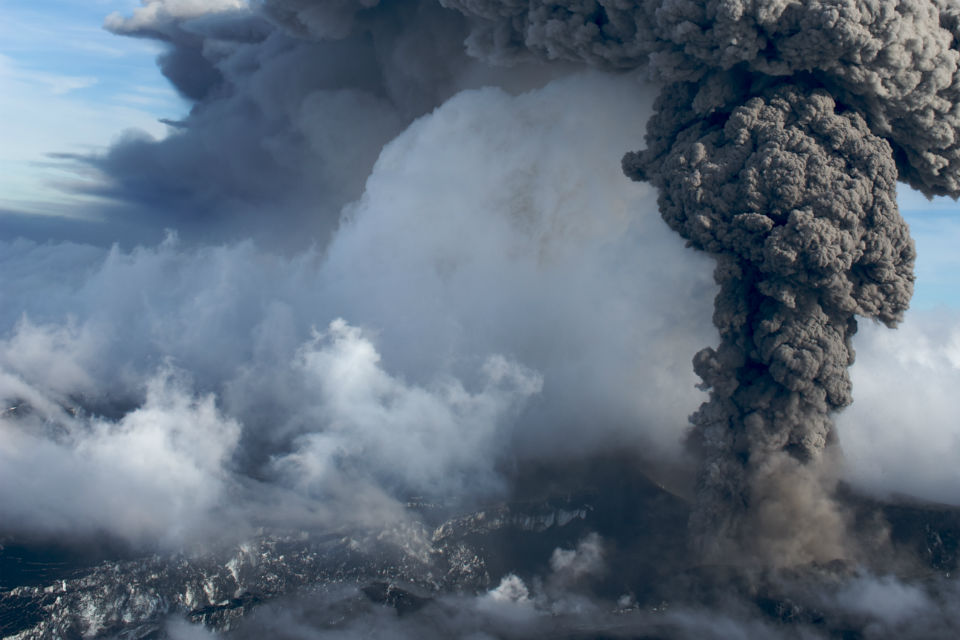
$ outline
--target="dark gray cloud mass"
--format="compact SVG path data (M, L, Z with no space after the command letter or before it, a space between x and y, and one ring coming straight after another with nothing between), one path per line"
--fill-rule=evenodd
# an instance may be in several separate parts
M444 1L475 19L469 43L474 54L505 62L533 55L617 68L645 65L665 85L648 126L647 150L625 156L624 171L636 180L649 180L659 188L661 215L690 244L717 257L715 278L720 286L714 317L722 344L698 353L694 366L712 397L693 417L692 442L701 459L699 505L691 526L710 557L721 557L747 539L768 540L773 548L750 551L786 562L841 554L842 518L829 507L829 483L802 478L834 439L831 413L852 402L847 367L853 363L852 339L858 314L892 326L901 320L912 294L914 249L895 204L897 178L931 195L960 195L958 8L938 1L873 2L848 0L821 2L476 2ZM819 541L804 541L789 523L793 518L817 522L833 520ZM787 486L806 486L805 512L787 496Z
M255 235L282 245L288 237L276 231L278 219L301 230L301 237L325 242L334 227L340 207L358 196L380 148L425 108L401 103L401 97L388 95L373 42L390 52L400 26L382 20L376 37L365 33L330 41L300 38L248 9L233 8L218 12L181 15L173 11L140 12L127 19L113 19L107 24L116 33L162 40L168 49L158 60L162 71L182 95L196 102L190 114L177 126L181 129L160 142L132 134L91 162L108 177L98 191L116 202L116 218L135 216L146 229L176 228L187 238L218 239L229 220L229 240ZM434 97L421 99L432 107Z
M468 42L476 53L498 60L516 60L534 53L548 58L576 60L619 69L648 63L654 75L665 82L684 81L699 82L715 71L737 68L786 81L796 74L809 74L828 87L838 99L862 112L872 130L893 145L901 180L930 194L956 194L960 188L960 142L955 135L960 121L960 54L957 45L960 11L954 3L941 0L834 0L809 2L724 0L701 2L645 0L640 2L591 0L565 3L536 0L530 2L441 0L444 5L458 8L478 20Z
M872 134L856 111L837 112L835 100L821 89L784 84L762 92L734 109L724 122L690 118L690 85L665 94L649 130L670 133L653 140L643 155L627 155L624 170L639 180L649 171L661 191L660 210L667 223L695 247L719 256L715 277L720 287L713 319L722 334L719 348L702 350L694 360L696 371L714 394L693 418L695 443L703 459L700 522L693 523L702 536L716 536L732 525L753 532L773 525L743 518L743 510L763 520L772 485L786 491L788 484L775 479L791 471L792 460L781 459L785 453L804 463L817 462L824 448L835 440L830 414L853 401L847 369L853 362L851 338L857 327L854 315L878 319L891 326L901 319L912 294L914 249L895 203L896 171L888 143ZM686 114L691 126L677 127ZM828 555L837 553L836 544L828 544Z
M170 123L175 130L161 141L132 131L102 155L78 159L96 168L104 179L88 189L113 203L95 214L112 222L107 231L135 221L119 239L129 242L157 242L165 228L176 228L184 240L217 241L257 236L261 242L287 248L327 243L337 225L341 208L359 196L381 148L412 122L462 89L494 84L514 91L540 86L557 74L536 64L509 69L494 69L469 57L461 44L468 30L463 17L432 2L312 2L266 1L249 8L242 2L194 3L151 1L128 17L111 16L106 26L117 34L158 40L166 49L157 59L162 72L194 107L182 120Z
M833 437L830 413L852 402L846 368L854 361L849 339L856 330L855 314L893 325L900 321L912 295L914 248L895 206L896 176L930 193L958 193L954 142L957 53L948 17L942 28L937 6L929 3L815 3L781 7L772 13L776 26L757 39L758 28L731 29L744 21L763 26L770 12L718 14L726 42L764 42L745 51L715 49L712 60L697 46L684 47L702 62L698 80L673 83L663 93L648 128L646 151L624 157L625 171L636 179L650 179L661 189L660 210L667 223L696 247L718 256L715 278L721 287L713 319L722 333L720 348L701 351L694 360L698 373L713 393L694 418L693 441L700 451L699 509L690 524L711 555L720 555L728 541L761 538L759 553L791 561L841 554L842 519L810 494L829 490L796 476L797 463L814 466ZM824 517L834 522L812 541L797 535L790 521L824 522ZM790 498L796 487L807 485L802 505ZM684 41L697 45L696 28ZM673 70L685 66L677 57Z

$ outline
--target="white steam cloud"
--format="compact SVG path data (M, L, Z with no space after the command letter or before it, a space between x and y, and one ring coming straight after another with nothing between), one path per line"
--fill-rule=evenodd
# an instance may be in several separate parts
M627 447L652 458L679 459L685 419L700 399L687 360L694 345L709 339L708 302L713 290L704 261L692 260L658 220L650 188L621 179L611 149L626 145L622 130L643 128L645 89L633 79L592 73L572 76L518 97L493 89L463 92L389 143L329 248L282 255L248 243L188 247L172 236L155 247L104 250L68 244L5 243L5 272L25 275L3 280L2 394L7 406L2 431L10 476L25 477L48 456L56 456L55 471L33 485L5 483L1 503L16 531L107 531L136 541L180 540L237 519L263 523L348 521L346 502L368 499L371 517L397 517L389 505L415 494L445 498L493 495L503 488L499 469L513 464ZM572 139L579 153L565 153Z
M646 119L634 106L648 102L643 87L632 78L590 73L555 81L542 89L516 96L492 89L463 92L388 144L330 247L284 255L247 243L188 247L172 236L157 246L123 250L16 240L4 243L0 299L4 478L0 499L7 528L22 531L106 531L135 541L178 540L212 531L224 517L265 522L303 511L303 498L329 502L310 518L336 519L351 491L382 507L413 494L495 493L503 485L497 469L511 460L539 460L628 447L651 458L679 463L686 418L701 400L688 359L696 346L716 340L707 320L713 289L706 261L687 254L659 220L650 188L620 178L612 148L627 147ZM897 333L863 330L853 374L858 402L841 416L840 431L851 481L864 489L955 502L958 480L948 461L958 445L950 394L958 375L957 322L947 318L932 326L918 315ZM265 507L279 487L291 502L276 510ZM926 440L907 437L921 414Z
M955 311L913 312L895 333L876 326L864 326L856 341L857 363L852 369L855 402L838 417L838 429L846 460L846 476L858 487L882 496L905 494L954 505L960 504L960 473L955 462L960 452L960 423L957 419L956 390L960 384L960 318Z

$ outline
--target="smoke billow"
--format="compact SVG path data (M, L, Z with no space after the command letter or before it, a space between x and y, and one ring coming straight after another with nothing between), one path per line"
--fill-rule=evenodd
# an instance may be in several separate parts
M475 51L495 59L520 59L529 54L579 60L614 68L646 63L665 85L648 126L647 149L624 157L626 175L657 185L662 216L689 244L717 258L716 280L720 286L714 317L722 344L698 353L694 366L712 397L693 417L692 442L701 459L698 506L691 528L714 558L756 536L776 547L760 554L791 561L840 555L841 517L815 498L804 514L784 507L786 486L811 486L804 467L817 466L833 436L831 413L852 402L847 368L853 361L851 341L858 315L893 325L900 321L912 295L914 248L894 203L897 177L930 195L960 193L957 134L960 79L956 8L942 2L685 3L453 3L479 20L470 40ZM818 543L791 551L779 547L797 540L789 520L822 521L834 520Z
M776 29L764 30L764 45L726 61L723 55L695 83L675 82L663 92L647 132L648 149L625 157L625 172L637 179L649 178L661 189L660 210L667 223L697 248L718 256L715 277L720 287L714 319L721 333L720 348L701 351L694 360L697 372L712 391L710 400L695 414L693 439L701 454L699 508L691 524L715 555L727 542L770 533L774 547L782 547L783 537L807 547L793 551L814 559L842 553L833 538L843 533L840 518L811 544L792 533L794 518L823 522L823 501L813 500L807 510L783 509L786 486L810 486L796 464L816 465L833 436L830 413L852 402L846 368L854 361L850 338L856 330L855 315L877 319L892 327L901 319L912 295L914 248L894 202L896 176L929 193L957 193L954 135L958 67L951 14L932 3L905 3L876 10L850 3L807 6L794 5L775 16ZM772 16L744 11L715 25L751 23L734 38L747 43ZM784 558L784 548L769 555Z
M495 85L515 92L536 88L564 71L529 63L498 70L469 57L461 44L468 31L463 17L432 2L295 2L283 0L249 3L236 0L208 3L149 1L127 18L114 13L105 26L116 34L159 40L167 50L158 60L160 69L182 96L194 102L189 115L170 123L171 134L159 141L132 130L103 154L77 159L102 177L87 189L107 203L89 216L104 220L108 240L130 244L158 242L166 228L176 228L184 241L239 241L252 236L263 244L288 250L326 244L337 227L341 208L359 197L381 148L415 120L464 89Z
M629 174L641 178L646 167L661 190L660 206L664 220L695 247L719 256L715 277L720 286L714 318L722 336L719 348L702 350L695 359L696 372L712 390L711 400L693 417L695 441L705 465L701 473L700 508L693 526L703 532L719 532L720 539L742 539L744 533L726 530L728 526L765 531L778 525L764 518L818 517L813 512L769 514L780 498L768 486L808 485L797 476L784 483L783 474L795 475L796 461L816 465L826 446L833 441L831 413L851 403L851 387L847 370L854 360L850 339L856 330L855 315L879 319L891 326L901 319L912 295L914 247L895 205L895 168L888 143L873 135L857 112L838 113L833 99L821 89L792 85L763 92L732 111L724 122L712 124L680 108L692 98L689 90L662 98L660 113L670 113L670 118L657 118L650 131L670 132L652 143L643 156L629 155L624 163ZM824 553L838 554L837 541L824 540ZM685 120L694 124L677 128Z
M701 3L645 1L641 2L464 2L443 0L442 5L455 7L475 18L476 24L467 42L472 52L495 59L514 61L533 55L554 59L574 60L609 68L632 68L646 63L656 77L665 83L692 82L704 88L710 86L709 78L717 71L742 70L754 78L764 77L790 85L796 76L809 75L847 107L860 111L875 134L888 140L894 148L901 179L926 193L955 194L959 186L956 177L960 149L954 133L958 124L958 10L952 3L939 0L880 2L833 0L801 3L725 1L717 0ZM702 114L727 112L736 105L700 104L696 109ZM745 102L737 86L727 86L729 99Z

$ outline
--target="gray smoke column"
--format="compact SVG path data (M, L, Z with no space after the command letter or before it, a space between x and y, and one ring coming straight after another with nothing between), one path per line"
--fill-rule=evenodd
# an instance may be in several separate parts
M713 316L722 341L696 354L693 365L712 395L692 417L691 443L701 461L692 534L707 558L719 559L741 550L775 564L825 560L846 555L843 516L831 499L830 444L835 442L831 413L852 403L849 367L857 316L876 319L891 327L899 323L912 295L914 248L894 201L897 178L930 195L960 195L960 94L958 6L941 0L713 1L576 2L443 0L476 19L467 47L476 55L507 62L531 56L576 60L612 69L647 66L664 87L647 128L647 149L624 157L624 171L631 179L651 181L659 190L660 213L671 228L717 260L715 278L720 287Z
M851 338L857 327L855 315L877 318L891 327L902 317L912 293L914 248L895 204L896 168L888 142L872 134L857 111L843 111L826 91L800 82L774 83L721 117L698 117L691 107L695 85L672 86L661 98L661 108L648 129L673 134L653 139L646 152L625 157L625 171L637 180L648 176L659 188L662 217L693 246L717 256L716 280L720 287L713 317L722 337L718 349L704 348L694 359L695 369L712 396L693 417L693 441L701 457L698 504L692 523L695 536L709 546L708 554L729 552L725 544L758 537L765 557L801 561L843 555L842 521L814 470L826 448L834 439L830 414L852 402L848 367L853 361ZM812 532L811 538L799 538L798 531Z

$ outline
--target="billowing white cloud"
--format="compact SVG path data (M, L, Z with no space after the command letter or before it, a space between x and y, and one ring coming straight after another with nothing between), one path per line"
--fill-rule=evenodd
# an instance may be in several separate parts
M217 410L213 396L194 396L173 370L162 370L149 381L143 404L116 421L79 414L75 408L51 401L20 378L0 369L0 396L7 407L0 419L0 512L8 530L18 533L88 535L102 532L137 542L179 542L207 532L229 481L226 464L240 434L240 426Z
M387 145L329 248L282 255L246 242L216 246L183 245L172 235L159 245L129 251L15 241L4 246L3 268L20 276L2 281L0 364L16 384L4 397L40 407L66 424L82 420L87 440L61 442L33 433L30 446L68 459L88 450L101 455L151 443L178 429L211 432L218 447L186 484L169 483L167 498L201 523L207 514L270 521L267 493L285 504L277 518L288 518L309 498L321 520L333 518L344 496L365 496L373 510L389 511L389 501L417 493L466 498L502 489L502 464L627 448L652 458L677 459L687 414L699 403L689 355L711 339L707 312L713 290L707 261L689 255L658 219L651 189L620 179L613 147L623 143L622 130L643 127L645 90L634 78L588 74L555 81L543 89L516 96L494 89L463 92ZM135 538L152 527L160 539L178 527L173 505L137 526L115 528ZM155 380L172 366L189 378L158 400ZM63 481L60 495L99 496L101 487ZM158 484L127 482L145 496L165 485L143 467ZM110 518L94 508L85 517L109 529ZM82 517L79 510L59 510L61 522ZM193 489L206 477L212 498ZM68 417L77 406L95 417ZM38 514L36 527L49 526Z
M960 386L960 315L952 311L914 311L895 332L865 322L855 342L858 359L852 370L855 402L838 417L838 431L846 458L847 476L859 487L883 495L900 493L956 505L960 503L960 473L956 461L960 455L960 423L957 419L956 389Z
M481 491L480 485L493 483L491 462L498 457L498 437L516 407L541 390L541 376L495 354L483 364L481 389L473 394L454 378L436 381L430 389L412 387L381 370L376 349L358 330L337 319L324 334L297 353L294 374L304 377L306 389L315 389L313 398L298 417L305 433L295 441L296 450L275 460L276 467L298 485L323 499L330 486L335 486L341 473L370 473L385 486L401 487L416 494L449 496ZM328 344L318 349L320 340Z

